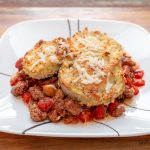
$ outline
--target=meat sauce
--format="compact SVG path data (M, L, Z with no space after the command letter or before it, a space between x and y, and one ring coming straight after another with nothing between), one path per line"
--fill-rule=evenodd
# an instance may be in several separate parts
M82 106L76 101L64 95L58 85L58 79L56 75L50 78L39 80L33 79L24 73L22 69L22 57L17 61L15 66L18 70L17 74L11 78L10 83L12 87L11 93L15 96L21 96L22 100L27 104L32 120L39 122L40 121L49 120L53 122L57 122L63 120L65 124L75 123L79 123L79 122L83 123L91 121L96 119L97 120L103 119L109 115L116 117L120 116L124 113L125 109L123 103L127 98L131 98L139 93L139 88L145 85L145 81L142 79L144 75L144 71L140 69L138 65L131 59L131 57L124 53L122 60L122 66L124 74L125 82L125 90L122 95L119 96L114 102L109 104L108 106L102 105L97 106L93 107Z

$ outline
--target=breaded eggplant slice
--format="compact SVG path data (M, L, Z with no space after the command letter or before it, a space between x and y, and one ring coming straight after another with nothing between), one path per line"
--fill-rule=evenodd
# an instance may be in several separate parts
M69 38L68 37L68 42L70 49L70 51L76 54L77 53L80 51L84 52L85 51L90 51L103 53L103 55L105 55L109 54L110 64L117 64L120 59L123 55L123 50L121 45L113 39L108 37L106 33L103 33L99 31L90 31L86 28L82 31L78 32L73 35L73 37Z
M26 53L23 59L23 69L26 74L35 79L42 79L53 76L54 74L58 72L59 69L64 57L67 55L68 49L68 45L66 44L66 40L62 38L57 38L51 41L40 41L35 45L33 49L32 49Z
M102 104L107 105L112 102L119 96L123 93L125 86L123 73L122 68L120 63L113 65L111 69L105 68L105 63L107 63L107 60L103 60L103 58L100 58L97 54L93 57L92 55L91 59L84 54L86 53L79 54L76 58L71 60L67 58L64 59L64 62L61 67L59 73L59 84L65 94L76 100L77 100L82 104L89 106L96 106ZM84 58L83 60L80 58Z
M120 44L114 40L110 38L105 34L97 31L90 32L87 28L82 31L77 33L70 39L68 41L70 48L70 57L66 57L64 60L59 72L59 83L61 87L65 94L77 100L82 104L89 106L96 106L102 104L107 105L115 100L119 96L123 93L125 86L124 78L122 69L121 64L121 59L123 55L123 50Z

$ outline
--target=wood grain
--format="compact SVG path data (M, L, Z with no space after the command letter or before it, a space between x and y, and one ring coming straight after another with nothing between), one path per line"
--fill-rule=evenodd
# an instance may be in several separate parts
M0 149L3 150L22 150L20 149L27 150L50 150L48 149L57 150L99 150L97 149L106 150L120 150L118 149L125 150L149 150L150 146L150 136L133 137L127 138L89 138L85 139L81 138L56 138L42 137L26 136L14 135L3 133L1 133L0 136Z
M40 7L38 6L43 7L109 7L113 6L114 7L118 6L125 7L131 7L146 6L150 6L150 1L148 0L0 0L0 6L5 7L3 6L8 7L8 6L11 7Z
M32 19L51 18L61 17L66 18L72 17L79 18L86 18L105 19L111 19L128 21L139 24L149 30L150 30L150 10L147 6L146 8L141 7L135 8L129 7L131 8L123 7L114 7L86 8L48 8L40 7L42 8L36 7L29 8L25 7L12 7L14 8L1 7L0 10L0 35L9 27L12 25L21 21Z
M12 7L14 8L6 7L0 7L0 35L9 27L14 24L24 20L32 19L51 18L66 17L87 18L108 19L112 19L130 21L141 25L150 31L150 10L148 7L128 8L124 7L124 8L120 7L110 8L112 7L107 8L103 7L104 8L43 8L29 7L31 8L23 7ZM50 149L55 150L82 150L80 149L87 150L96 150L100 149L105 150L119 150L120 148L123 150L150 150L150 135L144 136L125 138L100 138L94 139L96 138L90 139L91 138L86 139L76 138L55 138L43 137L25 136L13 135L5 133L0 133L0 150L46 150Z

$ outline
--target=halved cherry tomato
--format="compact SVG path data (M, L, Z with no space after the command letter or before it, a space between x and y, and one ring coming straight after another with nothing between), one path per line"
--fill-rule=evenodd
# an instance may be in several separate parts
M82 112L81 112L79 116L78 116L81 122L83 123L91 121L93 117L92 118L92 113L89 111L84 111Z
M144 86L145 85L145 81L142 79L134 79L133 84L133 85L138 86Z
M117 108L119 104L118 101L114 101L114 102L109 104L108 109L108 111L111 115L113 111Z
M96 119L101 119L105 118L106 114L106 109L104 105L100 105L96 107L93 113L93 117Z
M21 70L23 66L22 67L23 58L21 58L17 60L15 66L18 70Z
M143 77L144 73L144 71L142 70L136 70L134 73L134 77L137 79L141 79Z
M138 86L137 88L136 86L132 85L132 86L134 90L134 95L137 95L139 92Z
M32 97L30 93L31 92L25 92L24 94L23 92L22 98L24 102L28 104L31 99L32 101Z

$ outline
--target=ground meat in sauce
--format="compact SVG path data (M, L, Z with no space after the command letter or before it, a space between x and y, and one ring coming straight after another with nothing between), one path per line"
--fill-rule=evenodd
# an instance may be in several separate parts
M20 81L16 83L12 88L11 92L14 96L18 96L23 94L28 87L28 85L29 85L27 81Z
M121 106L121 105L117 107L111 114L111 116L116 117L118 117L122 115L125 111L125 110L124 106Z
M64 110L64 100L62 99L58 99L56 100L55 98L55 103L53 105L52 109L54 109L58 111L63 110Z
M134 76L134 72L133 74L132 68L126 65L124 65L123 68L124 76L132 81L132 80Z
M123 94L124 94L126 98L132 98L134 95L134 89L131 87L127 85L125 86L125 90Z
M64 96L64 95L60 89L59 88L56 92L55 96L53 98L55 102L54 103L51 109L48 113L48 119L51 121L55 122L59 121L63 116L64 118L67 113L64 107L64 98L63 100Z
M48 112L48 119L53 122L57 122L61 119L61 115L59 114L57 110L52 110Z
M80 114L82 109L81 110L81 105L80 105L75 101L71 99L67 98L66 100L65 98L65 109L73 115L76 116Z
M131 56L124 55L124 57L122 59L122 63L125 65L131 66L135 66L137 64L132 60Z
M17 74L17 76L21 78L22 80L27 81L28 81L30 87L36 85L38 81L37 79L33 79L31 78L27 75L25 73L23 70L20 70Z
M54 75L53 77L45 79L39 80L33 79L26 75L19 65L20 65L21 61L18 61L18 62L17 66L19 70L15 77L12 79L11 83L12 89L11 91L13 95L18 96L23 94L24 92L29 91L33 99L29 102L28 106L32 120L37 121L43 121L47 119L48 119L53 122L57 122L63 119L64 123L66 124L82 122L87 122L92 120L94 115L94 110L100 106L89 108L79 105L80 104L76 101L68 97L65 97L61 89L58 89L59 88L58 83L58 79L57 75ZM126 82L125 90L122 95L121 95L115 100L120 103L118 105L110 114L111 116L116 117L120 116L124 113L125 109L123 105L119 105L126 99L124 98L131 98L135 95L133 87L129 84L128 86ZM125 78L128 78L132 83L132 81L134 77L134 72L137 68L136 64L135 63L131 58L131 57L125 54L122 59L122 65L124 73ZM57 85L56 88L57 88L55 95L52 97L46 97L42 90L42 86L45 85L49 85L47 84L52 84ZM96 109L96 114L99 118L103 118L107 115L103 113L102 109L98 108L100 109ZM108 114L108 107L106 107ZM99 116L104 115L104 117Z
M29 78L28 74L27 76L23 70L21 70L18 72L18 76L22 78L23 80L27 80Z
M78 118L74 116L66 116L63 120L65 124L76 124L80 121L79 118Z
M58 89L56 92L55 97L54 95L54 99L63 99L64 98L64 94L63 94L62 90Z
M30 101L28 105L29 110L30 114L30 115L32 119L33 120L37 122L46 120L47 118L47 113L46 112L42 112L39 107L38 108L37 102L33 101Z
M63 117L66 115L66 111L64 107L64 100L62 99L58 99L56 100L55 98L55 102L52 108L52 110L56 110L58 116Z
M35 86L29 88L29 92L31 93L33 100L38 101L40 99L44 98L44 94L40 88L41 87Z

